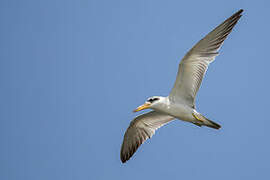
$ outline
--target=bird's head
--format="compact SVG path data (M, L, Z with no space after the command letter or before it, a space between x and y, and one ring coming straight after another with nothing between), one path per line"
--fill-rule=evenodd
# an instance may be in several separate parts
M158 96L155 96L148 98L144 104L136 108L133 112L137 112L145 109L150 109L148 108L154 109L162 104L163 104L163 103L165 99L164 97Z

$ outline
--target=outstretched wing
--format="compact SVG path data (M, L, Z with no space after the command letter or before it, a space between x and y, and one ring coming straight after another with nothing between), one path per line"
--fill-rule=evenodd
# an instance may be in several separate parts
M194 107L195 97L200 86L205 73L207 70L208 66L215 58L218 54L218 51L226 38L240 18L243 10L241 9L226 20L207 35L194 46L184 57L179 65L177 77L173 88L169 96L171 100L178 101L182 101L186 102L190 106Z
M128 128L125 133L124 138L121 149L121 160L124 164L133 155L141 144L149 138L151 138L154 134L156 130L160 127L173 120L175 118L174 117L161 113L154 111L153 111L140 115L133 120L130 124Z

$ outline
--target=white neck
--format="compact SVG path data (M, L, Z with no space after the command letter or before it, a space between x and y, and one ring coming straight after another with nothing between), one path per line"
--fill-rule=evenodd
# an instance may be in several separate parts
M159 97L159 101L153 104L151 108L154 110L161 112L167 112L169 110L170 106L170 101L168 97Z

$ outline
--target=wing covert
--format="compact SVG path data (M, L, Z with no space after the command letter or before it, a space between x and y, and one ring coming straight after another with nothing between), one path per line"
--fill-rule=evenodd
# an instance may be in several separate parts
M217 27L202 39L186 54L182 60L179 65L177 77L173 88L169 96L171 100L175 101L179 100L184 101L190 106L194 107L196 94L200 86L205 73L207 70L208 66L215 58L218 54L218 51L226 38L229 34L242 15L243 10L241 9L226 20Z
M121 161L124 163L131 158L131 157L136 151L143 142L152 137L157 129L166 124L174 119L174 117L161 113L154 111L150 111L150 112L137 116L130 124L128 128L125 133L124 138L121 149Z

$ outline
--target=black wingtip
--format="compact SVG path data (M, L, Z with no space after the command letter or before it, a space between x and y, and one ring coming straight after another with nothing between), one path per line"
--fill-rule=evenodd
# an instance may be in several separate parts
M230 17L229 19L237 17L241 18L240 17L243 15L241 13L245 10L241 9L239 10Z
M121 161L123 164L127 162L127 161L131 158L126 155L128 154L125 154L121 151L120 157Z
M121 161L123 164L127 162L127 160L123 159L121 159Z
M242 9L240 9L240 10L236 12L233 16L236 15L241 16L243 15L241 15L244 10Z
M240 13L241 13L245 10L241 9L237 12Z

